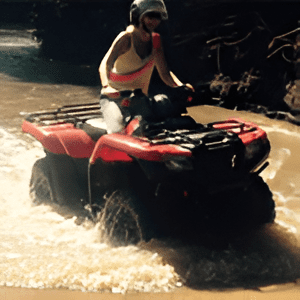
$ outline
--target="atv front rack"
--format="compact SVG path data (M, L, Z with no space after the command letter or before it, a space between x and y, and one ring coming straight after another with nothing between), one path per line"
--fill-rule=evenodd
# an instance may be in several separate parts
M69 123L76 124L79 122L84 122L88 120L88 119L97 118L101 117L100 106L99 102L94 102L90 103L69 105L63 106L54 110L46 110L33 112L28 114L23 112L19 113L25 117L26 121L37 124L43 126L48 126L58 124Z

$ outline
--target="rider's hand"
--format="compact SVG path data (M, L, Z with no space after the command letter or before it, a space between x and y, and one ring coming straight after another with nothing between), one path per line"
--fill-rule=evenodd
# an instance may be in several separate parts
M185 84L184 85L192 91L195 92L195 90L193 86L191 84L187 83Z

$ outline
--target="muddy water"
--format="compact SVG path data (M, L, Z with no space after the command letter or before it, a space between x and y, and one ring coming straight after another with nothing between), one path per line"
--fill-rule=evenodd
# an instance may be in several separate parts
M43 289L63 289L79 291L122 293L139 291L146 292L174 292L174 299L181 299L190 292L185 287L202 290L237 288L253 288L298 281L299 275L300 247L300 161L298 155L300 144L300 128L288 123L268 119L262 116L244 112L235 112L219 108L204 106L189 109L190 114L199 122L208 122L234 116L257 122L267 131L272 147L269 167L261 174L273 192L277 207L277 216L275 224L267 227L256 233L238 241L225 250L209 249L204 247L184 245L175 240L153 241L135 246L114 248L102 240L97 227L87 222L81 225L76 225L75 218L65 219L46 206L31 206L28 186L32 166L36 160L44 155L39 143L21 133L20 127L22 122L19 112L38 110L65 104L96 101L99 92L97 86L85 86L85 74L90 75L90 71L85 67L76 67L56 62L46 61L37 57L38 45L30 40L26 32L2 32L0 39L0 98L0 184L1 188L0 201L0 286L9 287ZM82 79L82 85L65 83L74 83L74 77L80 83L78 76ZM71 71L73 78L65 77ZM17 294L22 290L14 289Z

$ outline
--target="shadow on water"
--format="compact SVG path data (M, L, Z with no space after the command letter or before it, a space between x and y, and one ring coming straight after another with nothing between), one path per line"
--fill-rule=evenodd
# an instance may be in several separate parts
M268 285L285 283L295 281L300 275L300 250L297 244L296 238L277 225L273 224L267 226L259 231L243 237L231 244L227 247L222 249L212 248L200 245L190 245L188 246L177 241L166 241L152 240L148 243L141 243L140 248L152 251L161 255L166 263L172 265L181 278L185 286L191 288L200 290L205 289L216 289L220 290L224 289L233 288L256 289Z
M29 82L60 84L69 84L87 86L97 86L100 84L98 72L98 65L76 65L69 63L44 58L40 56L39 44L34 41L31 36L31 30L24 29L20 30L0 29L0 61L1 65L0 72L0 78L11 77L17 80Z

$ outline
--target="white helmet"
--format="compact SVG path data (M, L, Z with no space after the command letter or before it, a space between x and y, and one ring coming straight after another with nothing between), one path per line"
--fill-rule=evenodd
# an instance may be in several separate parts
M161 19L164 20L168 19L168 15L166 7L163 1L164 0L136 0L131 4L130 13L130 22L135 25L138 25L141 17L145 14L151 12L153 12L160 13Z

